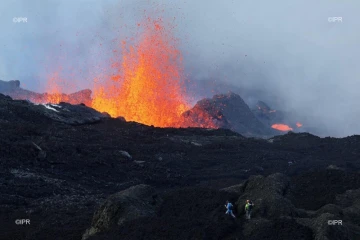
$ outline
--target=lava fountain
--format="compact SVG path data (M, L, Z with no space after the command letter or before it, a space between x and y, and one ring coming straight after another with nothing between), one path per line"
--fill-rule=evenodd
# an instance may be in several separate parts
M114 50L115 54L119 54L112 64L112 68L115 70L116 74L106 77L105 81L95 84L93 91L93 96L92 107L101 112L107 112L113 117L122 116L128 121L134 121L148 125L153 125L159 127L178 127L180 122L181 114L190 108L186 100L181 53L177 48L177 41L173 36L172 32L173 28L169 27L159 18L157 19L148 18L137 26L143 30L137 43L121 41L121 54Z

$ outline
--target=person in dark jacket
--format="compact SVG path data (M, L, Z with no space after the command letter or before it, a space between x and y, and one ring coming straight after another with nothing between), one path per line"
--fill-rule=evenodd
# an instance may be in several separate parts
M248 200L246 202L245 209L246 215L246 219L250 219L251 218L251 214L254 204L253 205L252 201Z

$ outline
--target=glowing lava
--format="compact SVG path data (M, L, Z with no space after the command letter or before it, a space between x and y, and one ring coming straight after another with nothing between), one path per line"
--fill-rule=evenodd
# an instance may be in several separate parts
M58 104L59 103L64 100L62 97L60 86L58 85L59 81L60 83L59 72L55 72L50 77L49 75L46 87L46 92L45 99L46 103Z
M289 131L293 130L292 128L287 125L283 124L273 124L271 127L274 129L281 131Z
M92 107L101 112L108 112L112 117L122 116L128 121L135 121L148 125L152 125L160 127L178 127L179 120L182 113L190 108L185 99L185 91L182 74L182 59L181 54L176 46L176 41L171 32L172 28L166 28L161 18L155 20L148 18L143 23L138 25L144 29L137 45L128 46L129 42L122 42L122 58L119 62L115 61L111 66L116 70L117 74L107 77L103 83L96 84L93 93Z
M299 128L303 126L303 124L302 124L298 122L297 121L296 126Z
M63 89L58 84L62 81L59 77L59 72L55 72L53 73L47 77L47 83L45 87L45 89L46 93L40 94L38 94L34 96L20 96L17 98L22 99L28 99L37 104L44 104L46 103L57 104L61 102L69 102L69 98L68 97L67 99L65 94L61 93Z

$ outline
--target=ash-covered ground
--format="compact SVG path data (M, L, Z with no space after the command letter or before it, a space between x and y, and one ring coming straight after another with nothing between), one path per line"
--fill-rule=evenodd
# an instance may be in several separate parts
M0 239L165 239L306 239L349 240L360 239L360 135L343 138L322 138L306 133L292 133L267 139L247 138L230 130L222 129L214 130L194 128L157 128L112 118L81 105L34 105L24 100L15 100L0 94L0 229ZM246 198L255 202L252 220L246 221L244 215L244 205ZM227 199L235 203L235 220L225 214L224 204ZM15 219L30 219L30 225L15 225ZM328 225L328 220L342 220L343 225Z

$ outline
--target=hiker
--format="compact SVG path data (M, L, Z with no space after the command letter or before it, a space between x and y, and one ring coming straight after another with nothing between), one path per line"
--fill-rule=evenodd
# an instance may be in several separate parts
M248 200L246 202L245 209L246 215L246 219L250 219L251 217L252 207L253 209L254 203L253 205L252 201Z
M227 210L225 214L229 215L229 214L234 218L236 218L234 214L233 213L233 205L228 201L226 201L226 203L225 207Z

